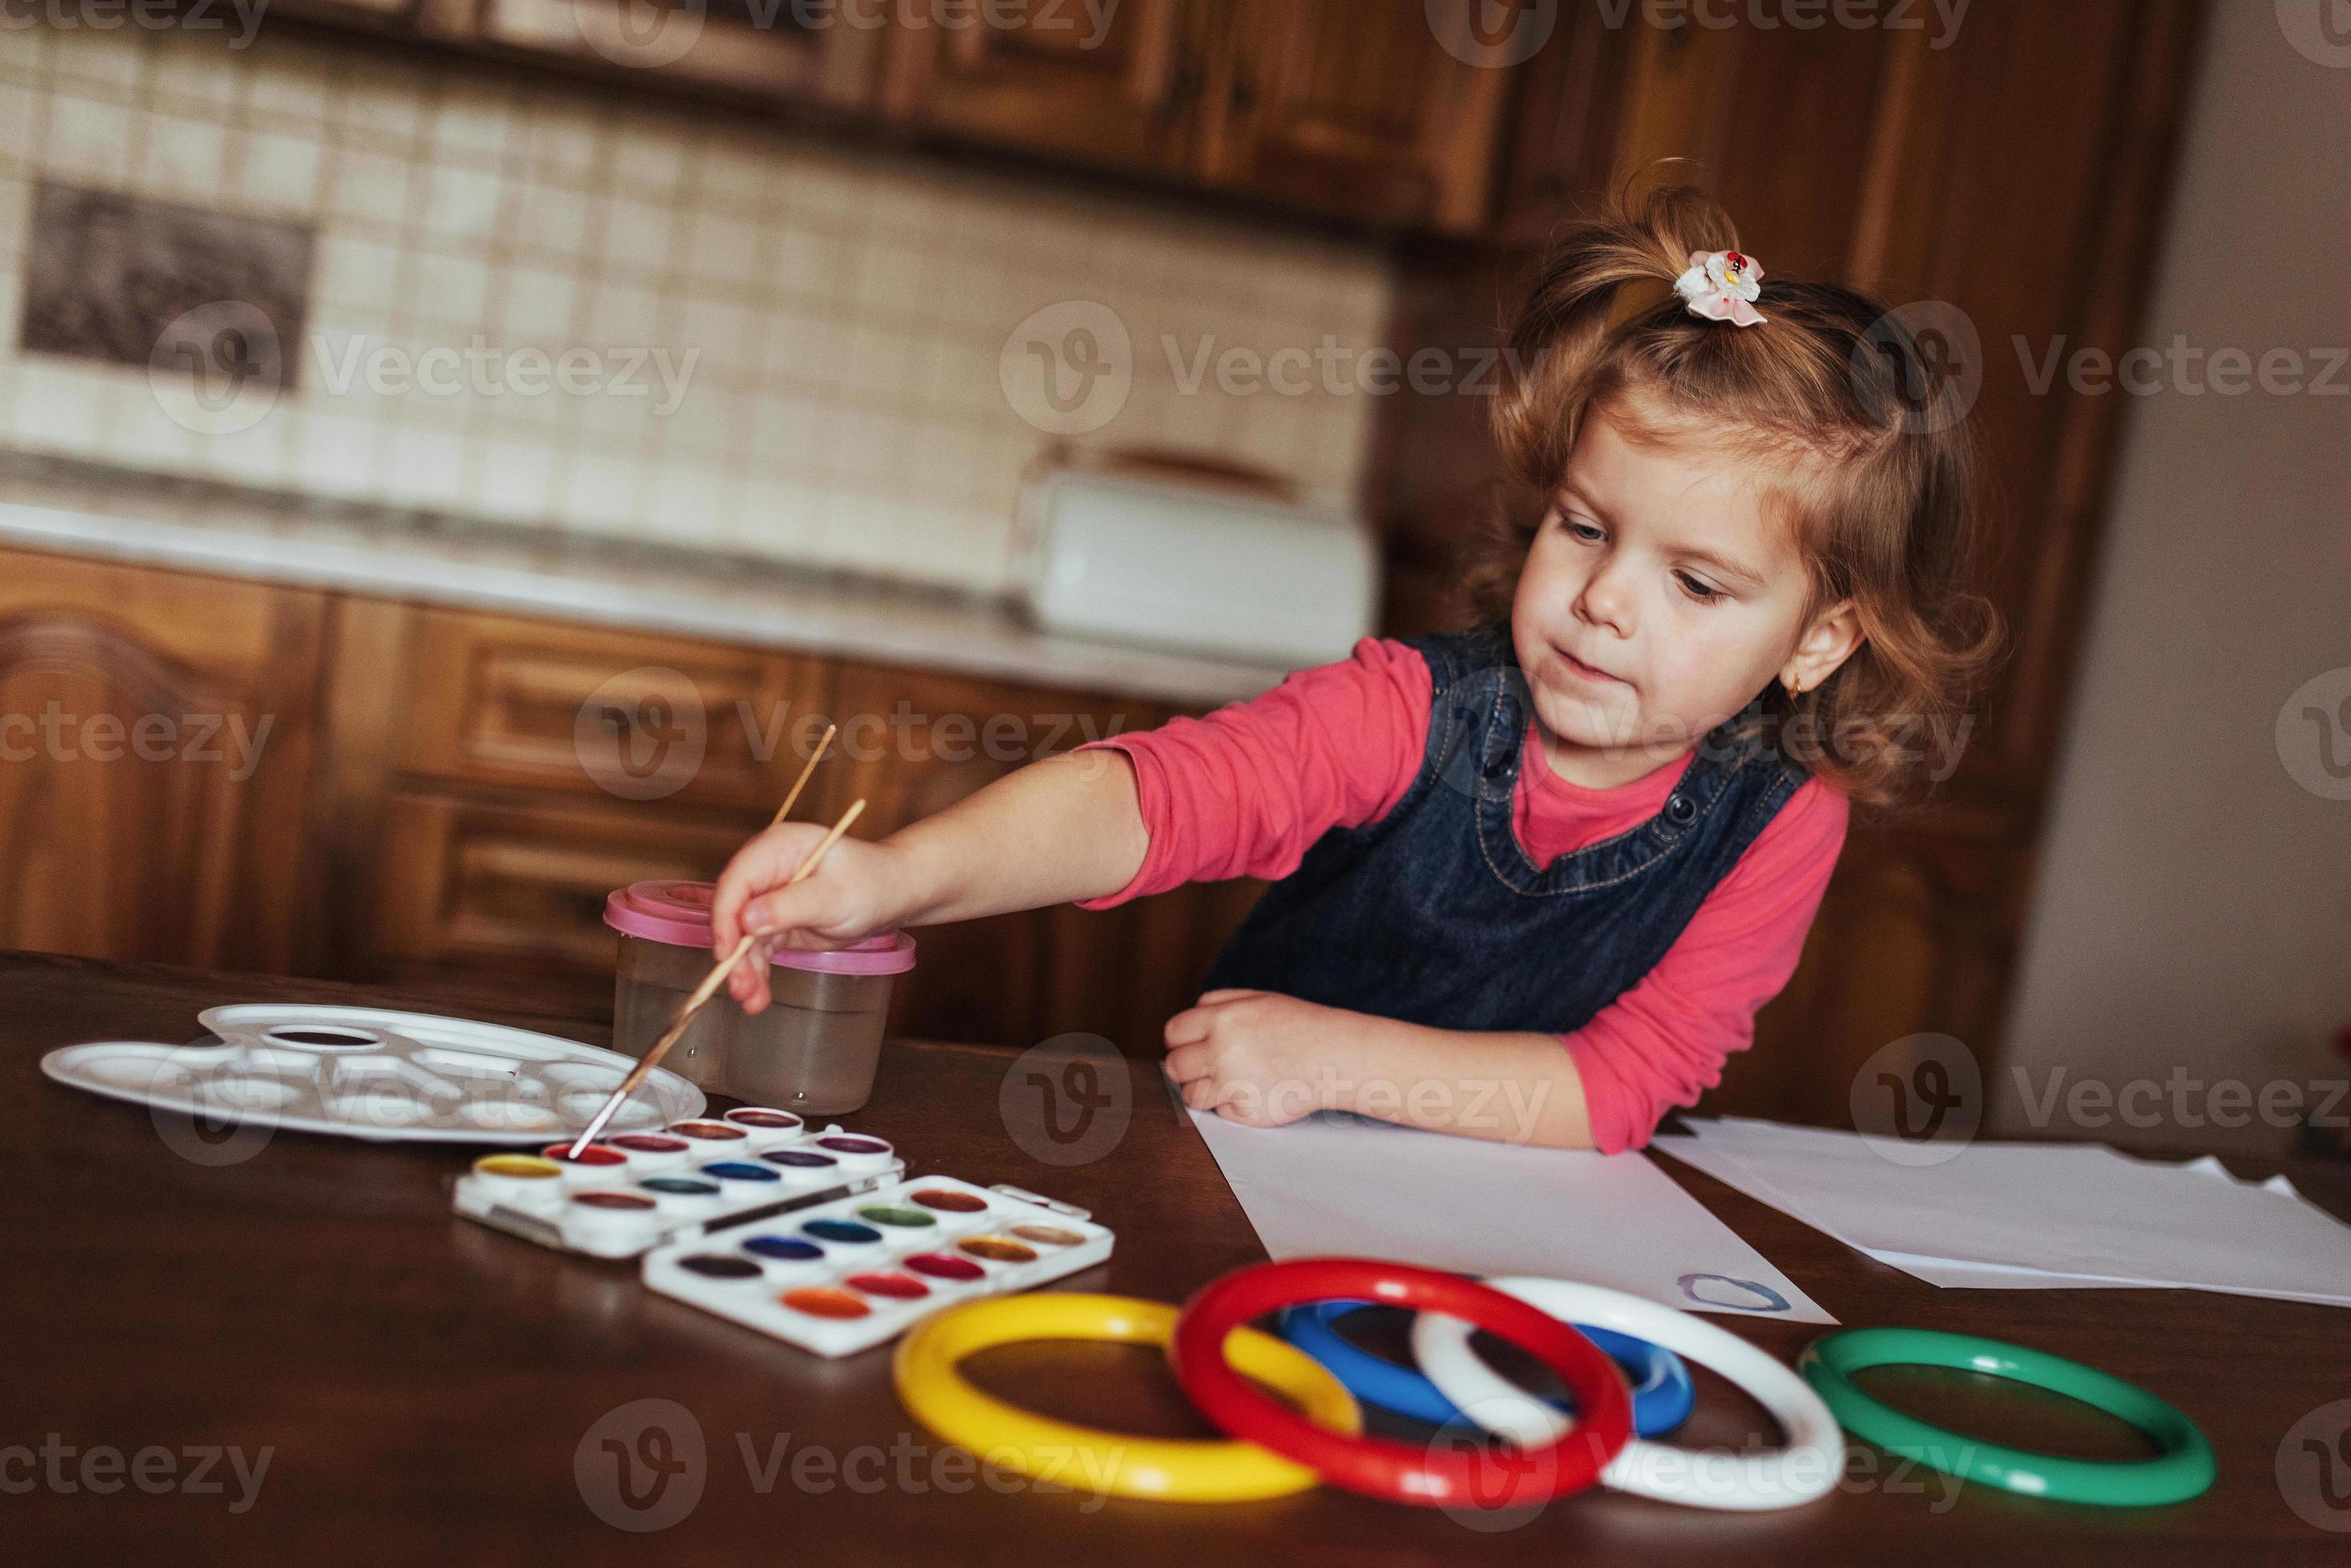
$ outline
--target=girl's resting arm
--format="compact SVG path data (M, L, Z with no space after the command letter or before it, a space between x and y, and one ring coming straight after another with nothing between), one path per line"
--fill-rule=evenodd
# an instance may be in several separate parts
M1702 1091L1719 1083L1727 1056L1751 1044L1754 1013L1785 986L1794 969L1845 836L1849 813L1845 797L1816 779L1802 784L1707 898L1657 966L1579 1030L1561 1037L1583 1081L1594 1146L1607 1153L1645 1145L1668 1107L1694 1106Z
M1842 843L1847 813L1844 799L1816 781L1802 784L1708 898L1658 965L1581 1029L1564 1035L1448 1031L1332 1009L1259 992L1213 992L1168 1023L1169 1067L1189 1106L1258 1125L1278 1125L1318 1108L1342 1109L1405 1125L1500 1141L1615 1152L1645 1144L1668 1105L1689 1105L1718 1080L1727 1054L1751 1043L1752 1012L1785 985Z
M1179 719L1155 732L1095 743L1125 753L1151 846L1130 885L1085 907L1104 908L1196 880L1288 875L1324 831L1377 821L1396 805L1416 776L1426 743L1432 686L1426 662L1400 642L1365 639L1348 660L1292 675L1273 691L1199 720ZM1531 1038L1552 1038L1566 1047L1536 1141L1582 1144L1587 1117L1591 1144L1608 1152L1644 1145L1668 1106L1690 1105L1719 1078L1722 1061L1752 1043L1752 1016L1790 978L1844 840L1848 813L1844 796L1813 780L1801 786L1706 900L1656 968L1578 1030L1562 1036L1492 1035L1447 1062L1423 1061L1418 1079L1514 1079L1542 1064L1526 1049ZM1402 1028L1367 1032L1366 1055L1389 1058L1470 1044L1459 1033Z

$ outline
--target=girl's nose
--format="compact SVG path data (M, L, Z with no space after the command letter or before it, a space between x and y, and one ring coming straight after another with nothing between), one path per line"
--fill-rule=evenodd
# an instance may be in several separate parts
M1578 616L1588 623L1607 628L1621 635L1629 635L1631 597L1614 561L1603 563L1586 581L1575 602Z

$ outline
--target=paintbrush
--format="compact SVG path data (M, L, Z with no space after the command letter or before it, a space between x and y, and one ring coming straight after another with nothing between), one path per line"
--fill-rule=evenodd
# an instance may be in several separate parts
M670 1027L636 1064L566 1153L568 1158L577 1158L604 1127L620 1106L644 1080L687 1028L695 1014L752 947L756 939L747 931L726 958L717 962L688 998ZM827 853L862 813L867 803L858 799L802 861L785 886L794 886L813 874Z
M668 1029L642 1057L568 1150L568 1157L576 1158L598 1136L631 1094L635 1091L684 1032L695 1014L754 944L755 938L746 931L731 952L715 966L688 998ZM864 809L864 800L857 800L827 835L802 860L786 886L796 885L813 873L827 853ZM769 825L779 824L787 817L837 732L837 726L829 726Z

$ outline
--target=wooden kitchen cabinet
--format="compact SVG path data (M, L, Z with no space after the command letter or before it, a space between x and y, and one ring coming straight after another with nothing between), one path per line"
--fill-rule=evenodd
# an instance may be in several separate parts
M635 879L713 877L743 839L764 826L799 770L792 729L818 705L829 675L820 660L651 634L350 597L339 600L329 692L329 747L319 782L320 856L332 895L322 901L320 971L348 978L457 977L579 1007L609 1004L615 940L601 921L604 896Z
M987 142L1134 170L1174 171L1183 162L1203 77L1197 12L1189 0L1133 0L1103 9L1100 24L1079 0L1026 7L1017 26L914 25L904 16L891 29L882 107L893 119Z
M1519 61L1480 53L1484 36L1506 36L1523 16L1565 10L1542 0L1129 0L1112 5L1054 0L992 11L978 0L906 5L855 0L798 7L788 0L284 0L283 10L303 22L407 38L513 64L553 66L625 88L803 110L842 128L886 126L924 138L1157 178L1378 229L1474 234L1484 222Z
M1425 0L1140 0L1118 9L1101 44L1088 47L1082 9L1039 9L1037 27L895 28L883 103L892 117L980 141L1113 167L1175 174L1207 186L1380 226L1473 231L1483 220L1511 73L1468 61L1440 46Z
M285 971L297 965L308 909L308 779L317 741L319 672L329 598L319 593L10 550L0 553L0 946L225 969Z

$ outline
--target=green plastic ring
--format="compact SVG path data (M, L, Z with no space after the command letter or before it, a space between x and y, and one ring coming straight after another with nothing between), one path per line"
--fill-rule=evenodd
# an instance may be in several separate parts
M1848 1432L1889 1452L1944 1473L2022 1494L2100 1506L2135 1507L2168 1504L2198 1497L2210 1487L2216 1476L2215 1453L2202 1431L2180 1410L2140 1387L2082 1364L2007 1343L1947 1332L1906 1328L1862 1328L1829 1334L1806 1347L1797 1367ZM1980 1441L1917 1419L1868 1396L1851 1382L1853 1373L1889 1365L1917 1365L1985 1373L2070 1397L2134 1426L2158 1445L2161 1454L2149 1460L2108 1462L2055 1457Z

